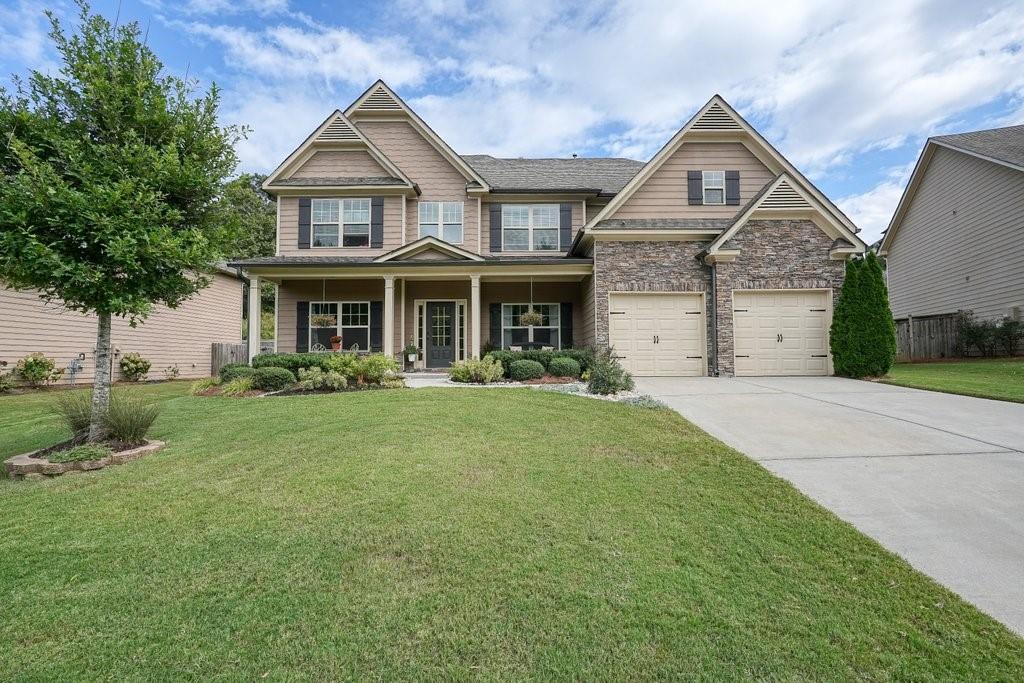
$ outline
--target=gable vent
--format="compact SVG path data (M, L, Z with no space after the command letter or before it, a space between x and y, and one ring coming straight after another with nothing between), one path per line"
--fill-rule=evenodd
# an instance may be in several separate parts
M719 103L715 102L710 106L700 118L691 126L691 130L743 130L740 125Z
M759 209L808 210L813 208L809 202L800 194L796 190L788 181L784 179L760 202Z
M328 142L351 141L360 139L358 135L345 120L340 117L335 117L321 132L316 139L317 142Z
M401 106L382 86L378 86L363 102L359 107L359 110L376 111L401 111Z

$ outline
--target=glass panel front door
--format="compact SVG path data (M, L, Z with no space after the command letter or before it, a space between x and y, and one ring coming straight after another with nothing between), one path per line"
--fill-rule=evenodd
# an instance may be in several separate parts
M426 367L431 368L443 368L450 367L454 359L455 343L455 302L428 302L426 313L427 317L426 324L427 333L426 350Z

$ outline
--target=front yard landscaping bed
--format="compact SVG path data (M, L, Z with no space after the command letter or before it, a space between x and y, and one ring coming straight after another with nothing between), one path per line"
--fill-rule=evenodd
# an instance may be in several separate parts
M899 363L893 366L888 375L880 380L885 383L915 388L1014 402L1024 402L1024 357L1009 359L973 359L942 361L922 363Z
M188 386L141 388L163 404L150 436L168 443L161 455L118 468L35 482L0 482L0 670L12 680L150 679L315 680L531 679L556 680L692 679L717 680L1024 680L1024 642L766 471L667 410L638 408L611 401L584 401L549 390L421 389L291 397L287 400L215 401L185 395ZM40 395L0 398L0 458L68 439Z
M66 452L71 446L66 443L59 446L19 455L6 459L4 464L8 477L15 480L56 476L73 472L92 471L115 465L133 461L163 448L165 444L160 441L147 441L140 445L111 451L103 457L62 461L51 456Z

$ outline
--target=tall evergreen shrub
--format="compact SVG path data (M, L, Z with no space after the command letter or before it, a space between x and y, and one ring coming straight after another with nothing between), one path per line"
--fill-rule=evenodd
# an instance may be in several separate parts
M895 361L896 349L895 326L889 306L887 289L883 271L877 258L872 252L863 259L852 259L847 262L845 280L834 313L830 336L830 341L835 371L838 375L856 378L885 375Z

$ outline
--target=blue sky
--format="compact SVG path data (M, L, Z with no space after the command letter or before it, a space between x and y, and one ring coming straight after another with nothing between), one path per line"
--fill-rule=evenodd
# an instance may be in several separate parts
M924 140L928 135L1024 123L1024 3L1009 1L920 0L716 3L669 0L593 0L553 4L529 1L396 0L361 3L299 0L121 0L120 17L148 27L149 42L171 71L222 86L224 122L249 124L253 133L239 149L243 170L267 171L277 164L334 108L343 108L378 77L382 77L459 152L517 156L615 155L648 159L695 110L718 91L857 221L869 243L884 229ZM0 0L0 75L54 68L54 56L46 40L45 7L73 21L74 10L66 0ZM117 0L94 0L93 7L112 18L118 10Z

